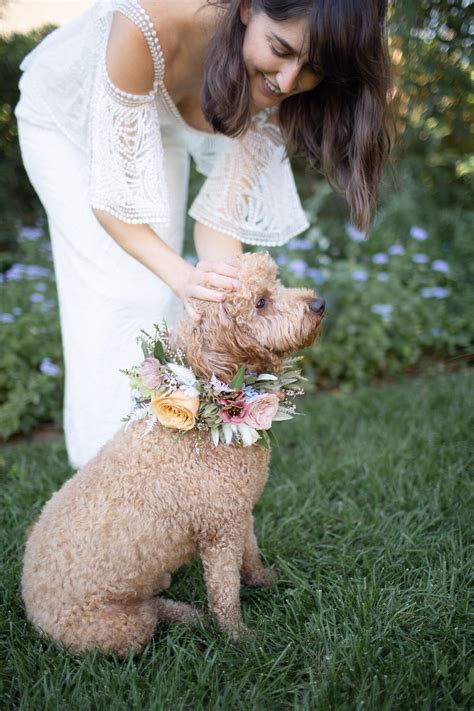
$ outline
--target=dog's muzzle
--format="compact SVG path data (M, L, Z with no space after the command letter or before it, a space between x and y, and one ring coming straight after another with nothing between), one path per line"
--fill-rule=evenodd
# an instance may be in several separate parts
M321 316L324 314L325 308L325 299L321 298L317 298L312 300L309 304L309 308L314 312Z

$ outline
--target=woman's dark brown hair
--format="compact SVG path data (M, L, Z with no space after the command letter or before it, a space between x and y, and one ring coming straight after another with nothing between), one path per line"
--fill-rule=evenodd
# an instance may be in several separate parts
M372 211L375 207L384 164L391 150L395 124L390 106L391 74L386 28L387 0L252 0L252 12L265 12L275 22L308 16L310 36L309 60L322 68L323 79L314 90L297 94L283 101L279 107L279 121L289 152L296 157L302 158L311 169L321 172L335 190L344 194L351 210L352 219L359 228L368 233ZM246 130L250 124L249 87L242 54L242 46L246 28L240 20L240 0L207 0L211 4L227 9L209 46L201 95L203 113L215 130L230 136L237 136Z

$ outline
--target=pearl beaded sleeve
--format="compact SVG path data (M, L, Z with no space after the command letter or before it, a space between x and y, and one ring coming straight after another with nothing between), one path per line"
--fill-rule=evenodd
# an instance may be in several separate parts
M164 73L163 56L154 27L148 16L138 2L117 2L116 8L141 29L149 47L154 67L154 88L146 95L131 94L123 91L114 85L108 76L104 52L96 79L91 120L90 183L90 201L92 207L106 211L129 224L169 223L169 202L163 166L163 151L156 96L158 85L163 81Z

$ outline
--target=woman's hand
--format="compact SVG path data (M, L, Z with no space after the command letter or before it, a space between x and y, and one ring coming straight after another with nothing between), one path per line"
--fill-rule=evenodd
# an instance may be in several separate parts
M178 295L183 301L187 311L193 318L198 316L191 303L190 299L200 299L206 301L221 302L226 298L226 294L221 290L234 290L240 287L239 275L240 271L233 258L216 261L199 261L196 266L190 272L186 271L183 275L183 280L178 290Z

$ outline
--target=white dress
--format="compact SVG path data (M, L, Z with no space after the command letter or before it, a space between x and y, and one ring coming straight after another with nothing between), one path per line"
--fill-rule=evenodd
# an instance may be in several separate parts
M282 244L309 226L298 197L279 129L261 111L243 137L234 139L205 133L187 126L166 89L164 59L154 26L137 0L100 0L78 18L52 33L22 61L21 99L16 109L22 155L27 173L46 210L51 237L59 301L65 366L64 430L70 463L78 468L88 461L121 425L130 405L127 378L119 371L139 361L141 354L135 340L141 328L148 330L164 318L171 327L181 315L182 305L167 285L120 248L96 220L91 207L103 209L125 222L147 224L174 250L180 254L184 235L190 156L207 179L188 213L193 219L249 244L269 246ZM154 63L155 76L153 89L146 95L127 94L114 86L108 75L105 61L107 41L114 11L123 14L143 31Z

